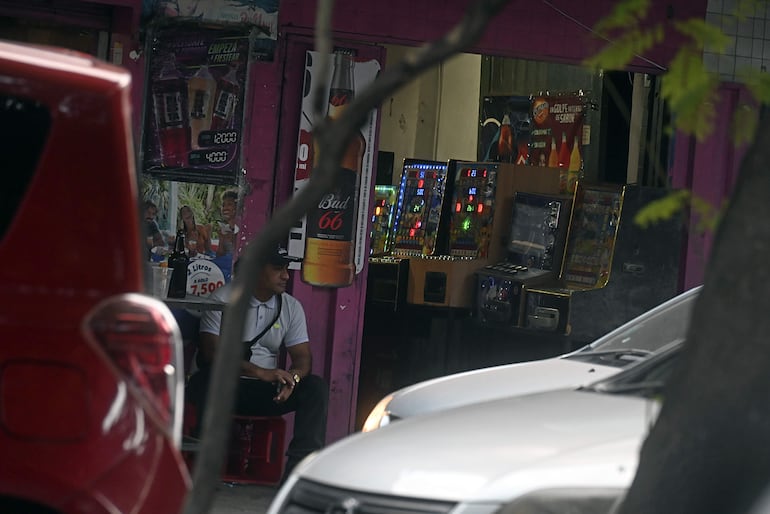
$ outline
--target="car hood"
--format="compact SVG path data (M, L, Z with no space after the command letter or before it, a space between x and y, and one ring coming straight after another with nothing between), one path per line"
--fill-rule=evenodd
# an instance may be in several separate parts
M575 387L597 381L619 372L623 368L583 362L563 357L511 364L476 370L442 377L422 382L396 391L387 408L391 415L400 418L405 418L474 403L545 391Z
M299 477L341 488L406 497L472 502L503 502L538 489L557 487L627 487L634 476L640 443L657 414L657 403L643 398L570 390L561 390L481 403L402 421L372 432L355 434L337 442L304 462L297 470Z

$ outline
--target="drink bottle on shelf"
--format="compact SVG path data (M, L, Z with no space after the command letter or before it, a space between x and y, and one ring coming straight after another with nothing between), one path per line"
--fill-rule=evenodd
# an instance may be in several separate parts
M359 130L349 144L344 154L335 187L324 195L316 207L310 210L307 215L305 250L302 268L302 280L312 285L331 287L343 287L351 284L355 273L354 257L358 188L366 142ZM350 57L340 53L334 55L334 70L331 83L327 116L332 119L337 118L352 100L354 94L353 75L353 63ZM314 156L318 156L317 149Z
M185 235L184 230L178 230L173 250L169 256L168 261L169 268L172 268L168 294L168 298L185 298L187 291L187 281L189 258L185 250Z

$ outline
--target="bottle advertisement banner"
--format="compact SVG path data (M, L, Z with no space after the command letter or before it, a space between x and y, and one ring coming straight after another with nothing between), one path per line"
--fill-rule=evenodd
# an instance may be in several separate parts
M354 275L361 271L369 252L366 243L369 209L369 197L372 179L377 111L373 109L366 122L345 151L341 165L342 169L334 188L326 193L315 208L291 230L288 247L291 256L302 259L302 280L312 285L327 287L345 287L352 283ZM336 53L328 61L330 82L323 85L323 97L328 99L323 116L334 119L340 115L355 95L373 81L381 68L377 60L359 60L346 54ZM317 86L313 79L319 74L317 52L307 51L306 60L294 184L294 191L298 192L307 185L320 150L317 146L313 136L315 122L312 104L312 98Z
M206 29L193 25L175 25L156 30L150 42L151 48L148 52L148 83L145 99L144 125L141 163L143 172L156 178L211 184L236 184L241 168L242 132L245 92L250 50L250 30Z
M575 186L583 171L582 146L590 143L583 132L585 119L586 99L582 94L565 94L549 96L535 96L532 101L532 127L530 149L530 165L561 168L560 179L560 189L562 193L574 192Z

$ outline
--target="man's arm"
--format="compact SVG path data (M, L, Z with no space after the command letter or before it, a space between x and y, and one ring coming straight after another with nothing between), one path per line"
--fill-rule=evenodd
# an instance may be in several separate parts
M242 360L240 375L250 377L269 382L276 382L281 381L285 384L288 380L287 371L262 368L246 360ZM216 353L216 349L219 342L219 336L215 334L207 332L200 332L200 341L199 352L204 363L210 365L212 364Z
M312 367L312 355L309 342L305 342L287 347L287 351L291 360L291 366L290 370L295 372L302 378L310 374Z

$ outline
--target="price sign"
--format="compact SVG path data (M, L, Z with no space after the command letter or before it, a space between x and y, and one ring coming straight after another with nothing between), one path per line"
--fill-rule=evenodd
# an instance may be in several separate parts
M229 131L204 131L199 134L198 143L200 147L208 147L220 145L229 145L238 143L238 132L233 130Z
M190 262L188 266L188 270L187 293L191 295L206 297L225 283L224 274L217 264L205 259L195 259Z
M219 150L195 151L189 153L189 161L192 165L213 164L228 162L228 151L223 149Z

